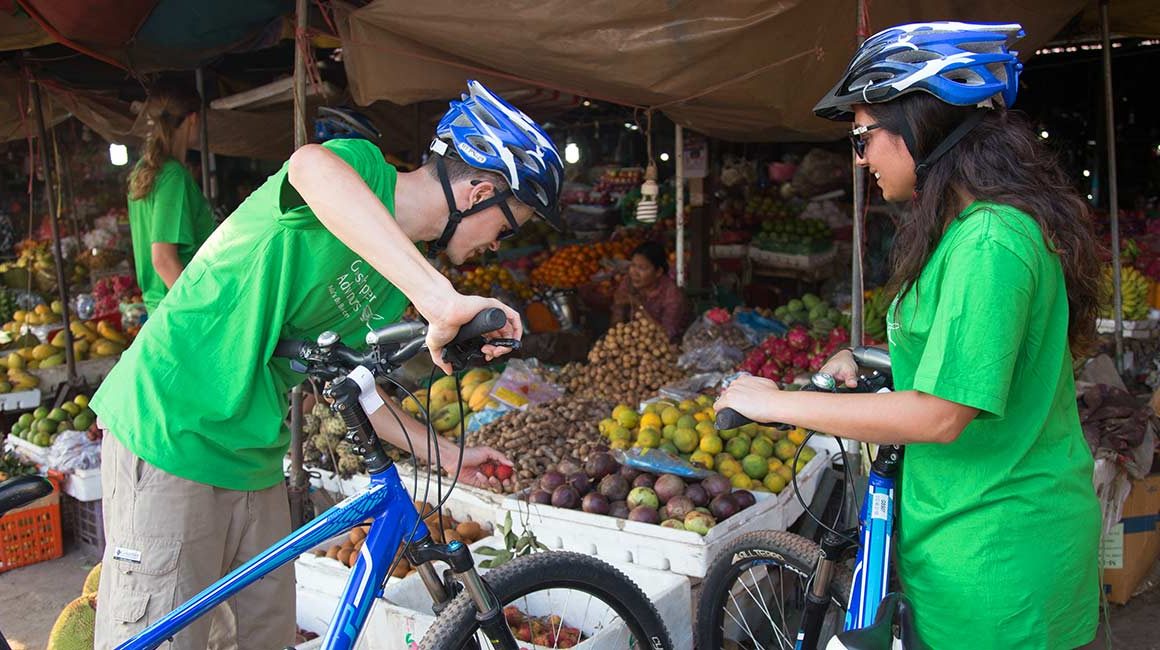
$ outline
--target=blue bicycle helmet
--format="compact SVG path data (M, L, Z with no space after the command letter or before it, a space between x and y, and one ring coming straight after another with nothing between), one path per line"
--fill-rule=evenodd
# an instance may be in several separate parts
M557 148L544 130L520 110L512 106L477 81L468 81L469 94L462 95L460 101L453 101L439 123L429 150L437 157L436 166L449 208L450 216L442 236L427 249L431 256L445 250L461 219L498 204L508 221L513 235L518 225L507 204L509 195L532 208L536 214L557 230L563 229L559 211L559 202L564 180L563 164ZM499 174L508 182L510 188L464 211L457 210L443 158L452 154L470 166Z
M316 141L320 143L335 139L352 138L365 139L374 141L380 139L381 135L370 119L365 115L348 107L319 107L318 112L318 117L314 123Z
M1014 104L1022 65L1009 46L1025 34L1020 24L965 23L944 21L903 25L889 28L876 34L862 44L840 80L814 107L815 114L826 119L848 121L853 119L852 105L887 102L911 92L926 92L949 104L957 106L988 105L992 98L1000 95L1006 108Z

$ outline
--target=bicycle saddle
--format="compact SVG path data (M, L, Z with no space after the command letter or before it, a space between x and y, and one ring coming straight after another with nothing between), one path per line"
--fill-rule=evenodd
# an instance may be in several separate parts
M20 507L51 493L53 489L52 483L43 477L30 475L13 478L0 482L0 517L8 511Z
M867 627L840 633L827 643L826 650L929 650L927 645L920 640L914 626L911 605L904 595L897 593L890 593L881 603L873 624ZM897 622L900 637L894 638L894 626Z

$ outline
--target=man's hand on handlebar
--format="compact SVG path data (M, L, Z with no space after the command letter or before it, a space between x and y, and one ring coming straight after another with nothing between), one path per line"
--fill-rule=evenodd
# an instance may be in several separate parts
M521 321L517 312L505 304L495 299L455 293L453 299L447 302L435 313L423 315L428 319L426 342L433 362L447 374L452 374L451 365L443 360L443 348L454 339L462 326L470 321L483 311L490 308L500 308L505 314L508 320L503 327L488 336L488 338L506 338L520 340L523 334ZM486 345L481 349L489 361L510 351L507 347Z

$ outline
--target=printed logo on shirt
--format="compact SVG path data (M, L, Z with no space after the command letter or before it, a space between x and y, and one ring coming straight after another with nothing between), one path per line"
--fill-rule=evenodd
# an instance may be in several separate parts
M896 321L897 313L896 313L901 292L896 295L887 311L886 321L887 323L887 336L889 344L892 346L897 345L894 336L895 332L901 328L900 324Z
M356 259L346 272L336 278L328 287L329 294L340 312L344 318L357 318L366 325L369 329L373 329L372 324L376 321L385 319L381 315L375 314L371 306L378 296L368 284L369 276L363 259Z

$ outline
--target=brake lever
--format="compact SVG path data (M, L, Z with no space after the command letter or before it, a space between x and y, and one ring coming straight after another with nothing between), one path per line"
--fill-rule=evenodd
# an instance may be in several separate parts
M486 345L509 348L512 352L520 349L521 343L519 339L504 338L486 339L482 336L472 338L457 344L453 343L445 347L442 354L443 360L451 365L454 371L463 370L470 367L480 367L488 364L489 361L481 348Z

